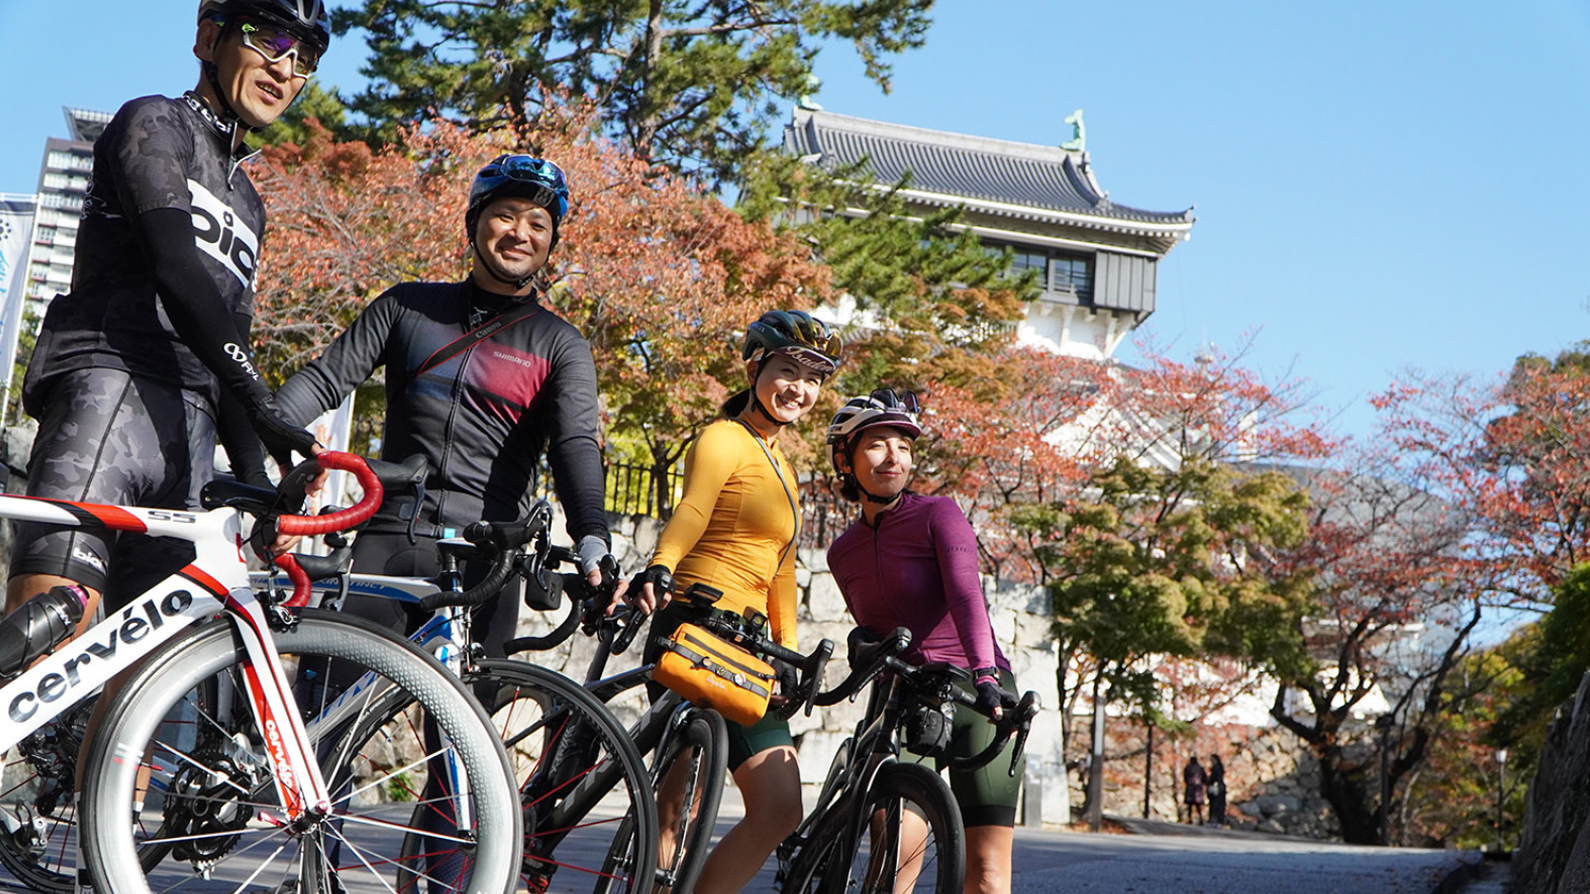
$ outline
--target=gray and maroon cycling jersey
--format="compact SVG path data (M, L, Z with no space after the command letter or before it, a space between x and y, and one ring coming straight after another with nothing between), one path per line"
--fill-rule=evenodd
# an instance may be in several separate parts
M545 449L571 538L593 535L608 539L595 368L589 345L574 327L545 307L422 373L425 362L511 299L481 290L468 280L457 283L403 283L378 296L337 340L276 393L283 415L294 424L303 424L336 405L378 367L385 366L386 422L381 458L398 462L417 454L427 457L431 470L425 506L419 509L419 534L434 538L441 526L459 529L477 520L512 521L525 517L533 503L541 455ZM388 499L371 527L389 531L402 528L415 511L412 505Z

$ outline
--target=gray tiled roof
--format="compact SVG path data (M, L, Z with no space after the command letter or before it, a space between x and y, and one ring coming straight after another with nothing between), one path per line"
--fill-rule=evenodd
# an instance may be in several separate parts
M814 157L827 167L866 161L880 182L894 183L909 170L912 175L911 189L961 198L971 202L982 201L1046 211L1095 217L1150 228L1157 226L1185 227L1194 220L1191 209L1174 212L1149 211L1112 203L1093 178L1086 154L1052 147L983 138L796 108L792 123L785 127L785 150L802 157Z

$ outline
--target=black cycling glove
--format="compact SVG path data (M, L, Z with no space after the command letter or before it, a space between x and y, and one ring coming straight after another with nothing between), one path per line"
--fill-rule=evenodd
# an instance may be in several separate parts
M1017 706L1018 702L1015 696L1002 688L996 679L989 677L980 677L975 685L977 695L976 708L979 712L992 717L996 708L1007 710L1013 709Z
M867 645L878 642L880 638L867 628L860 626L855 626L847 636L847 658L852 670L856 670L857 656L861 649Z
M786 719L794 714L801 704L800 677L798 669L787 661L775 657L768 659L774 673L775 685L770 695L770 710L775 716Z
M643 586L648 583L652 584L655 598L660 602L664 597L672 594L674 587L671 572L665 565L654 564L634 576L629 587L631 598L640 596Z
M261 385L264 393L252 403L244 403L244 410L250 423L270 454L284 472L293 466L292 452L297 452L307 458L313 455L313 448L317 443L315 437L306 430L288 423L278 409L273 395Z

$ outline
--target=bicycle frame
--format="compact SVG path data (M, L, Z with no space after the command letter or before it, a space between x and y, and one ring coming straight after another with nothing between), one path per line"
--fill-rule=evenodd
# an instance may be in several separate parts
M556 790L559 800L546 820L549 827L570 830L597 805L617 780L620 769L612 766L604 772L586 774L577 779L559 781ZM435 655L452 674L464 676L466 650L455 635L455 626L462 618L463 609L454 606L439 610L408 638L423 650ZM349 572L344 575L347 595L358 594L412 605L443 590L432 579ZM659 755L679 721L681 710L688 708L678 696L671 694L650 707L630 733L643 754L655 747ZM595 682L586 686L604 702L620 691L644 684L649 678L649 665L600 681L608 687L605 695ZM454 807L460 817L468 818L467 780L450 756L447 765ZM343 584L333 579L314 582L311 589L327 594L342 594ZM275 586L277 575L271 572L255 572L252 576L253 586L261 589ZM365 684L361 679L350 692ZM552 835L543 839L553 843ZM467 541L442 541L463 544Z
M459 619L459 608L449 608L438 612L408 639L423 650L435 656L452 675L463 677L465 648L459 645L454 628ZM378 597L410 604L418 603L423 597L440 592L435 582L424 578L358 574L348 574L347 593ZM450 748L444 748L444 763L454 818L459 829L473 828L474 820L467 777ZM350 695L363 694L370 681L369 674L351 686L316 722L337 722L340 706L351 703ZM251 585L262 590L274 586L276 575L269 572L257 572L251 575ZM322 581L312 584L312 590L329 593L342 593L341 586Z
M331 800L304 725L294 709L294 699L271 634L270 608L260 603L249 586L240 513L230 507L198 512L66 502L0 494L0 517L64 526L142 533L185 540L195 544L195 560L0 688L0 749L10 748L195 623L221 614L230 618L245 647L246 691L260 730L265 733L273 780L290 824L331 813Z

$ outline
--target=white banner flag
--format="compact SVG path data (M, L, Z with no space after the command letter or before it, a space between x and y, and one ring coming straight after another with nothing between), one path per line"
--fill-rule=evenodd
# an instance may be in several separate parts
M0 379L4 384L0 394L8 393L12 378L25 307L29 252L38 208L38 196L28 196L19 199L0 198Z

